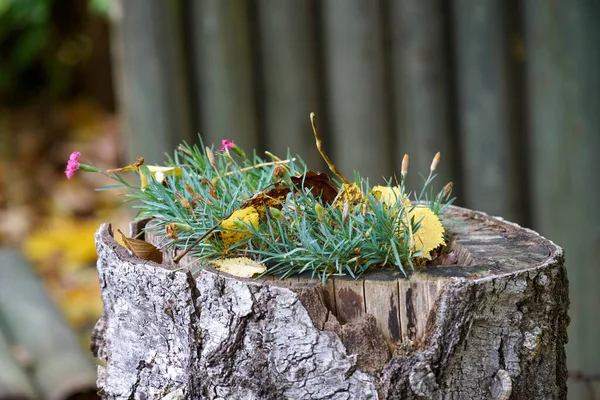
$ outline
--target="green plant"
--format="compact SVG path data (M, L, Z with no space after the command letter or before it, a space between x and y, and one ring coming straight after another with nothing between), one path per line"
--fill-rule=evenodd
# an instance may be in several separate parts
M245 256L264 263L270 273L283 277L306 272L324 281L333 274L346 274L356 278L372 268L385 267L399 268L406 275L406 267L413 269L431 259L431 251L443 245L443 228L438 217L454 199L449 199L451 184L436 194L431 187L439 157L437 153L421 192L410 194L404 187L409 158L405 155L399 180L391 179L383 186L372 186L356 172L353 183L341 175L322 150L316 126L313 126L319 150L340 182L333 181L324 173L318 174L309 170L301 160L288 156L283 160L268 153L269 161L254 154L250 158L232 142L224 141L221 150L216 152L207 147L182 144L164 167L146 166L141 158L135 164L116 170L102 172L119 181L120 185L105 188L123 187L131 189L127 195L139 210L138 218L153 218L148 227L165 233L164 247L178 248L179 258L189 252L202 259L211 260ZM140 187L133 187L117 174L128 170L137 171L141 179ZM81 166L88 170L95 168L80 164L78 156L72 158L66 172L69 177Z

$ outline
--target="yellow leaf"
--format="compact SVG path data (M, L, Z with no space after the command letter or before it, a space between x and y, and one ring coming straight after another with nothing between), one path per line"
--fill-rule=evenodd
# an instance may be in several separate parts
M427 206L419 205L411 210L409 216L414 219L415 223L420 223L420 227L414 234L414 251L422 251L421 257L431 260L430 252L434 249L445 243L443 236L444 232L444 229L438 217L427 207Z
M348 184L343 184L341 190L337 195L333 203L333 207L339 208L343 208L346 202L349 206L354 206L358 204L362 199L362 193L360 189L356 183Z
M166 180L167 176L171 176L178 177L182 175L182 171L181 168L174 166L156 166L148 165L147 167L150 172L155 180L161 184ZM143 192L148 185L148 181L146 176L142 173L140 173L141 189Z
M245 208L236 210L231 216L221 222L221 227L225 229L221 233L221 238L225 246L228 247L245 239L252 236L251 231L242 225L240 228L240 222L253 226L257 229L259 221L259 214L256 208L252 207L247 207Z
M389 206L395 204L398 198L402 196L404 200L404 204L407 206L410 206L410 201L406 195L402 195L401 189L397 186L393 187L385 186L376 186L372 188L371 193L374 197L378 198L382 203Z
M232 258L214 261L210 263L218 270L234 276L246 278L251 278L265 272L267 267L263 264L262 264L245 257L239 257L237 258Z

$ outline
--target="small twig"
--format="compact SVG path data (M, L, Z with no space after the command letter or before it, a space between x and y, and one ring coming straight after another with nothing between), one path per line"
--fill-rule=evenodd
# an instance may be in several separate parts
M177 264L183 257L189 253L189 251L204 239L210 234L219 226L222 221L221 221L215 225L206 232L200 237L197 239L190 245L183 252L173 259L173 263Z
M296 160L297 159L293 158L291 159L283 160L270 162L262 163L243 168L234 170L224 174L224 176L228 176L239 172L245 172L250 170L272 165L285 164L296 161Z
M403 220L402 223L407 227L409 234L409 251L408 258L412 258L413 247L415 246L413 233L410 215L405 206L404 208L404 212L405 214L406 224Z
M281 158L280 158L268 151L265 151L265 154L269 157L274 161L282 161Z
M351 184L336 168L322 148L322 142L317 129L315 119L315 113L311 111L310 116L311 123L315 138L317 148L322 157L327 164L331 171L345 184Z

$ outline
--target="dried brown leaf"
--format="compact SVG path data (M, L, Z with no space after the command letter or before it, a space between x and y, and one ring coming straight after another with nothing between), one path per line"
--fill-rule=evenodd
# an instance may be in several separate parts
M161 251L153 245L143 240L129 238L123 234L121 230L117 229L117 232L120 234L125 245L136 257L146 260L155 262L161 264L163 260L163 256Z
M326 173L317 173L313 171L309 171L305 174L291 177L292 183L297 187L301 189L304 187L309 188L312 194L316 198L320 198L325 203L332 203L338 194L338 187L334 184Z

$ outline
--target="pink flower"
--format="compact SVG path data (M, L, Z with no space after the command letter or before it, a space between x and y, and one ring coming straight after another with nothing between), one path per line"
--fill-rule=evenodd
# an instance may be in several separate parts
M68 179L71 179L74 175L76 171L80 169L80 165L79 161L81 156L80 152L75 151L70 155L65 172L66 175Z
M224 139L223 138L222 143L221 150L229 150L234 148L235 146L234 142Z

